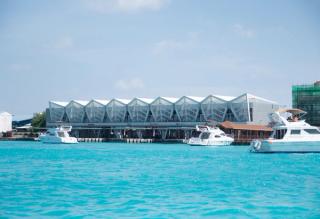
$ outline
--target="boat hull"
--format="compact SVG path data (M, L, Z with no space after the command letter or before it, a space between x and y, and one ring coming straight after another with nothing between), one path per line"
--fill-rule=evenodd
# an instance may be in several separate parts
M188 143L191 146L228 146L232 144L234 142L231 140L211 141L196 139L190 139Z
M39 140L44 143L57 144L74 144L78 143L77 139L73 137L65 138L52 137L44 136L40 136Z
M320 141L298 141L282 142L262 141L253 141L251 144L250 150L251 152L262 153L320 153Z

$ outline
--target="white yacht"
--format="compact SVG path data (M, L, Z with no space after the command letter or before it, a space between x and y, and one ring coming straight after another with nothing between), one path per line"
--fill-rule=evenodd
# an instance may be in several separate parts
M72 127L65 127L61 126L61 127L47 129L46 133L42 134L39 136L39 140L44 143L60 143L71 144L78 143L77 139L74 137L70 137L69 132L71 131Z
M273 128L273 132L270 138L265 140L252 140L250 150L251 152L270 153L278 152L297 153L320 152L320 133L319 128L312 126L304 121L302 117L307 113L303 111L298 109L281 109L271 114L270 117L271 121L275 124Z
M187 143L192 146L224 146L229 145L233 143L234 139L228 136L221 130L217 127L201 126L196 126L196 130L201 132L199 136L200 137L193 137L189 139Z

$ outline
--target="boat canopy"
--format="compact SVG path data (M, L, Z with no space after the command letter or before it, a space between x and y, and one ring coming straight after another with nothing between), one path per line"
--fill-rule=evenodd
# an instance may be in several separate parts
M279 109L275 112L284 113L291 113L293 115L304 114L308 113L304 111L299 109L294 108L290 109L281 108Z
M297 122L301 120L306 114L308 113L304 111L296 108L288 109L282 108L281 110L281 108L279 109L270 115L270 119L274 122L281 122L284 124L286 124L288 122Z

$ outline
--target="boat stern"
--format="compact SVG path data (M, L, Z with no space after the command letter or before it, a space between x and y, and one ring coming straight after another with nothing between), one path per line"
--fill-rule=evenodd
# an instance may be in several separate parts
M189 139L187 143L188 144L191 146L202 146L203 144L203 143L200 138L197 138L193 137Z
M62 141L62 143L69 144L74 144L78 143L77 138L73 137L70 137L61 139Z
M258 139L251 141L250 146L250 152L265 153L272 152L270 146L271 145L269 141L267 140L256 140Z

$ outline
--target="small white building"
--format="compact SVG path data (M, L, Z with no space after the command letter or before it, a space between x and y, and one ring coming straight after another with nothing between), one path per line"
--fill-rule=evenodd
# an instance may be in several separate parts
M12 115L10 113L6 112L0 112L0 133L5 132L12 131Z

